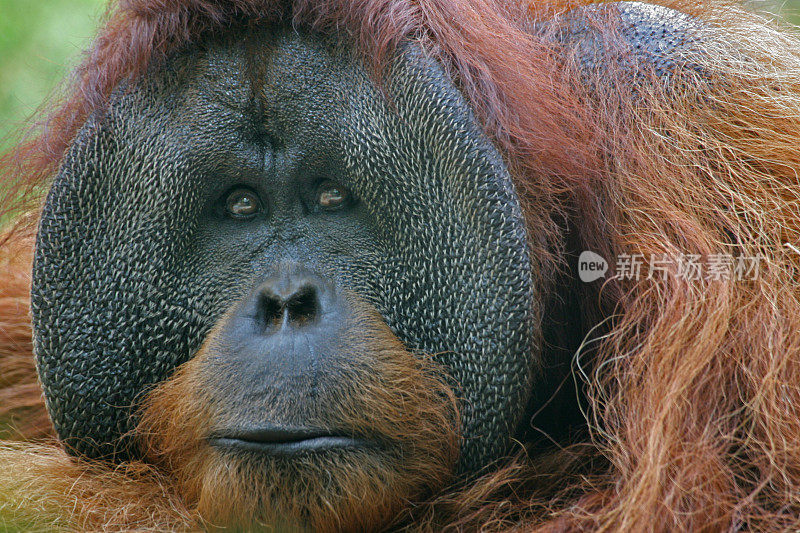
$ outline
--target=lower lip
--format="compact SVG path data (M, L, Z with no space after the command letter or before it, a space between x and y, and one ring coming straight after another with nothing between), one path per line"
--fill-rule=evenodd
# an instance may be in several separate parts
M209 444L215 447L238 451L244 451L255 452L267 455L289 457L307 453L315 453L338 450L351 449L362 449L368 447L368 443L362 440L337 436L322 436L307 439L283 442L262 442L230 438L215 438L209 439Z

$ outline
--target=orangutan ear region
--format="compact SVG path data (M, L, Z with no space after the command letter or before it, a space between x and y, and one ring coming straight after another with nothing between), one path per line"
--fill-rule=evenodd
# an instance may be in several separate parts
M800 528L800 336L800 255L794 252L800 239L800 41L795 31L728 3L413 1L113 0L97 38L62 94L1 161L4 191L0 217L10 220L0 240L0 428L0 520L14 528L53 531L619 531L787 530Z

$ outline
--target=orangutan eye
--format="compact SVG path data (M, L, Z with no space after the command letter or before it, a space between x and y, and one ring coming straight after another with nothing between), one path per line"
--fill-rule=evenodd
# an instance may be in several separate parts
M329 210L333 210L338 209L346 205L350 199L350 193L346 188L335 182L327 180L320 184L317 190L317 204L324 209Z
M228 195L225 202L226 212L229 217L237 219L248 219L253 217L261 211L261 202L257 194L253 191L249 189L240 187L232 190Z

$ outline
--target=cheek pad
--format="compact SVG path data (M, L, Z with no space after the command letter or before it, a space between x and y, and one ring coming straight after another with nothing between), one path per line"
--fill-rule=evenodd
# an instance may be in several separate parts
M191 357L248 272L235 270L234 262L194 254L198 210L204 195L190 152L212 159L215 152L225 151L225 132L234 130L208 105L191 126L177 127L181 107L196 106L197 96L164 98L164 88L131 90L114 100L107 117L89 122L79 134L51 188L42 216L34 265L32 303L37 363L49 410L57 432L73 452L89 456L122 459L136 454L125 437L132 429L131 408L149 387L168 378L177 366ZM451 373L462 401L461 471L475 471L505 452L525 409L538 351L526 230L518 198L500 155L481 130L463 97L437 64L410 45L402 48L387 81L388 102L360 70L344 82L345 110L338 110L339 140L348 179L370 213L383 254L351 289L376 303L391 328L414 352L435 354ZM197 135L198 124L214 124L212 131Z
M465 100L437 63L424 57L418 49L407 45L393 67L387 104L367 89L354 94L346 126L350 140L342 146L351 176L371 210L389 254L378 275L384 281L381 310L393 330L413 350L432 354L446 366L457 384L462 416L461 470L475 471L506 452L512 433L520 421L530 390L537 354L531 268L524 220L512 180L499 154L482 131Z
M201 285L190 292L176 274L176 263L189 244L193 221L187 215L194 196L174 194L189 175L188 166L168 150L161 154L152 131L143 129L138 143L122 128L109 132L107 124L87 123L67 156L55 180L42 213L36 247L32 284L32 308L36 362L50 415L57 432L70 451L93 457L124 459L130 455L129 440L121 437L134 429L129 413L145 388L168 377L176 366L188 359L198 347L210 325L195 311L206 294ZM125 161L142 161L141 166L121 163Z

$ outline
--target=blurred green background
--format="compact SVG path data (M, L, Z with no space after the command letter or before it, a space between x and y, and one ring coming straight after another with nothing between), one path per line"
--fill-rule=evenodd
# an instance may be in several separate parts
M77 62L81 53L90 43L105 6L106 0L0 0L0 148L7 147L10 140L9 135L35 111L42 101Z
M88 46L104 10L106 0L0 0L0 151L8 146L12 140L11 133L30 116L64 76L78 61L81 51ZM800 0L791 0L786 2L751 2L758 8L781 14L794 23L800 23Z

